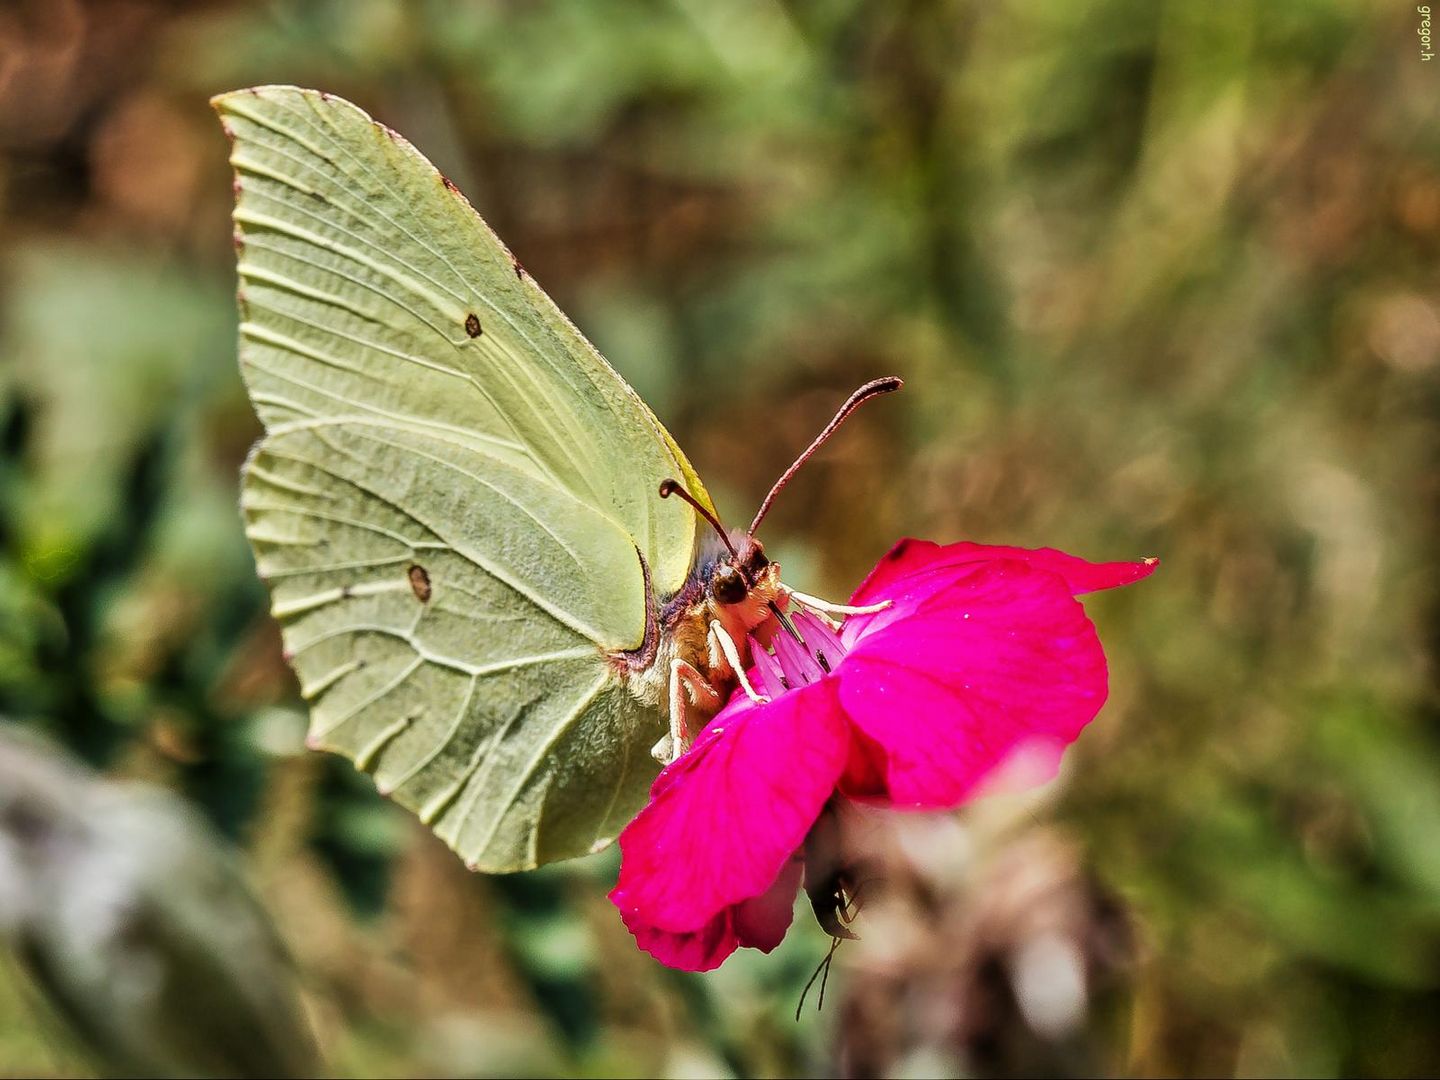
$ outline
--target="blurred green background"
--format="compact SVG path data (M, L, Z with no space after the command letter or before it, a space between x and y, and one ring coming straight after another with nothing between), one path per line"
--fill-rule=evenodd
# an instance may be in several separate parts
M1422 62L1413 4L1349 0L896 0L544 0L540 2L5 0L0 18L0 714L45 731L94 767L178 790L236 845L291 954L324 1056L338 1075L912 1075L1050 1072L1188 1075L1432 1075L1440 1066L1440 579L1440 62ZM864 411L786 493L763 537L795 586L843 596L898 535L1056 546L1093 558L1162 557L1154 579L1087 602L1111 657L1113 696L1050 791L1018 807L900 823L912 887L836 958L823 1012L791 1013L828 941L805 917L775 956L744 955L706 977L671 974L637 952L606 900L614 853L509 879L477 878L344 762L302 751L304 719L236 514L237 466L259 430L236 373L227 144L205 100L213 92L261 82L294 82L344 95L405 134L451 178L677 435L731 521L739 522L850 389L877 374L903 375L907 390ZM94 1071L13 955L0 961L0 1075Z

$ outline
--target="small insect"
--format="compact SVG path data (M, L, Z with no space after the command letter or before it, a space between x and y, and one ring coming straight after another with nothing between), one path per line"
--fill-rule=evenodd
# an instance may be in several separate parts
M775 485L744 534L726 531L695 469L653 413L546 296L460 193L408 142L342 98L274 85L221 95L213 103L232 142L242 374L265 433L244 467L241 501L246 531L310 712L309 745L346 755L438 833L472 868L504 873L599 850L641 809L660 760L673 761L737 686L759 699L745 675L750 640L796 632L788 614L798 606L835 617L852 610L788 589L755 534L779 491L857 406L902 384L893 377L862 386Z

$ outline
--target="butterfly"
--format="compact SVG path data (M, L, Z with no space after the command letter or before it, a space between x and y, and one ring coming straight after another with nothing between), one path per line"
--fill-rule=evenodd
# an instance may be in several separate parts
M530 277L453 184L402 137L341 98L312 90L270 85L220 95L212 101L232 142L241 369L265 433L244 465L241 502L246 532L310 714L309 746L347 755L385 793L412 810L474 869L506 873L602 849L641 807L661 761L673 760L739 683L757 697L745 676L748 636L794 631L786 612L795 602L833 613L846 610L786 588L754 534L778 490L859 403L900 386L895 378L863 386L773 489L746 533L727 533L698 474L660 421Z

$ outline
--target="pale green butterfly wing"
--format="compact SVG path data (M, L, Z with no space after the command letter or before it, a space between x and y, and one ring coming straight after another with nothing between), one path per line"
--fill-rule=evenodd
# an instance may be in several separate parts
M674 475L709 503L695 472L652 413L524 272L461 195L407 142L347 102L306 89L268 87L222 95L213 101L234 144L242 373L267 433L246 464L242 498L246 527L311 714L311 744L345 753L400 802L413 809L472 866L506 872L586 852L608 841L642 804L655 767L647 752L663 730L659 715L627 691L610 654L642 648L646 631L646 569L662 597L682 585L694 554L696 519L682 503L657 498L659 481Z

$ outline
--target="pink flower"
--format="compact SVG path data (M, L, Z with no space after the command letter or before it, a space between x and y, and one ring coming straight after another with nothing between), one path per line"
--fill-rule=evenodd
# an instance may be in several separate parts
M825 852L826 806L836 795L903 808L947 808L961 803L1014 752L1037 744L1066 747L1098 712L1107 695L1107 664L1094 628L1074 595L1135 582L1153 572L1155 561L1094 564L1058 551L903 540L885 556L850 600L855 607L891 601L880 613L850 616L837 631L807 611L792 616L805 645L778 631L768 651L752 639L752 679L768 703L738 693L704 730L691 750L657 777L649 804L621 834L622 867L611 897L639 945L667 965L690 970L711 970L742 944L769 952L784 938L802 877L828 931L843 932L826 914L825 896L835 894L834 852Z

